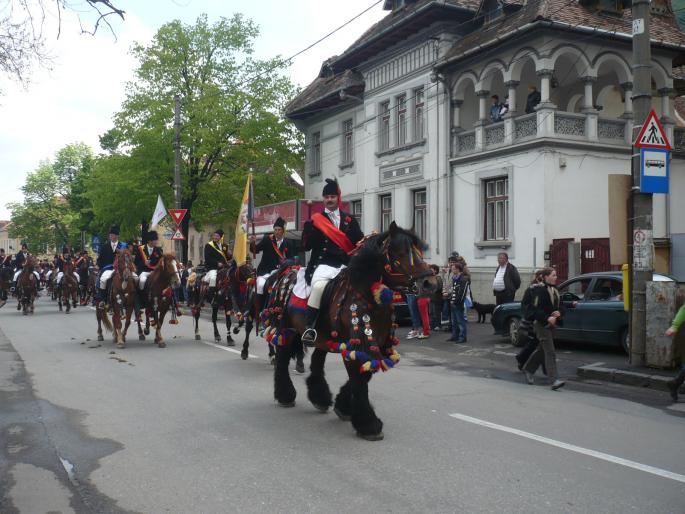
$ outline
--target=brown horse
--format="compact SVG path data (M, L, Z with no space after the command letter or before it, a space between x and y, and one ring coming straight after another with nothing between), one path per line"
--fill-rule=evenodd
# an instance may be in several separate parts
M75 309L77 305L78 293L78 283L74 276L74 268L73 264L70 260L64 263L61 284L59 284L58 303L59 311L62 312L64 303L66 313L69 314L71 309L70 300Z
M394 348L398 341L394 334L395 327L391 291L400 291L425 296L433 294L437 288L437 280L422 257L423 243L411 232L401 229L393 221L388 232L368 237L351 259L349 267L343 270L328 286L323 299L317 338L310 366L311 374L306 380L309 399L317 410L326 412L332 404L332 395L324 376L324 363L329 351L342 354L349 380L342 387L335 400L334 410L340 419L351 422L358 435L366 440L381 440L383 423L376 415L368 397L368 385L373 373L379 370L386 371L394 366L399 357ZM274 397L281 406L290 407L294 405L296 392L288 372L291 348L305 330L305 317L300 305L290 302L296 271L292 271L279 279L273 289L269 312L267 339L277 347Z
M131 323L131 318L135 309L136 291L136 282L134 277L135 267L130 249L126 248L117 251L113 267L113 273L111 277L110 295L106 303L112 307L112 322L110 322L107 311L103 306L98 306L96 310L101 311L98 317L98 340L103 340L100 319L107 330L114 332L114 341L118 348L125 348L127 330ZM145 338L139 324L139 339L144 340ZM126 318L125 326L122 331L122 318L124 314Z
M149 334L150 326L155 326L155 341L161 349L166 346L161 334L162 325L167 311L172 307L172 317L171 324L177 324L173 295L173 286L180 282L177 264L173 254L164 254L152 273L148 277L143 292L146 319L145 324L144 334ZM139 333L141 329L141 321L138 317Z
M18 290L17 296L18 300L17 310L23 310L23 314L26 315L34 312L34 304L38 289L38 281L34 275L35 263L35 258L31 255L29 255L25 263L17 284Z

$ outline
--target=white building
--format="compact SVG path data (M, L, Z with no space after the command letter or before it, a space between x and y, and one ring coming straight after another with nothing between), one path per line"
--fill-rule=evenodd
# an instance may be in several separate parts
M497 252L505 251L524 274L547 263L555 264L563 278L573 266L567 254L569 240L580 243L582 262L579 271L606 270L609 266L608 174L630 174L632 120L631 11L609 0L482 0L387 0L383 7L390 12L348 49L324 62L319 76L288 106L287 114L307 136L306 198L320 197L324 177L338 177L346 200L366 231L386 229L391 220L412 228L429 243L428 260L442 265L455 249L466 258L474 278L473 289L478 299L490 297ZM678 31L668 3L652 2L653 105L672 139L685 154L685 121L674 109L674 66L685 65L685 34ZM654 195L654 231L659 269L685 276L685 212L685 160L682 155L671 162L671 195ZM490 119L491 95L508 96L509 111L500 122ZM541 101L526 112L529 86L536 86Z

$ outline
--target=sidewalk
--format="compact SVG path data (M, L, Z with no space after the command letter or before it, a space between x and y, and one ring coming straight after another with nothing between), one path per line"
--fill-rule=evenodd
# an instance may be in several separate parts
M673 378L676 373L676 370L668 370L654 369L643 367L638 368L627 365L616 367L607 367L600 363L578 366L577 374L580 378L587 379L595 379L638 387L649 388L664 391L668 391L667 382ZM680 392L685 394L685 387L681 387Z

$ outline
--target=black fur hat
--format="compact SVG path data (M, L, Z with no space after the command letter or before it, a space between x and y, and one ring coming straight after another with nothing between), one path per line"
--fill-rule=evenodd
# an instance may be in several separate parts
M119 226L115 224L111 225L111 226L109 230L109 234L119 235L120 232L119 227Z
M146 240L147 242L154 241L159 239L158 233L155 231L149 231L147 234Z
M220 229L215 230L214 233L217 234L221 237L223 237L225 233L224 232L223 230L219 228Z
M338 196L340 199L341 193L337 180L326 178L326 185L324 186L322 194L323 196L334 195Z
M286 222L283 218L279 216L275 221L273 225L275 229L275 227L279 227L285 229Z

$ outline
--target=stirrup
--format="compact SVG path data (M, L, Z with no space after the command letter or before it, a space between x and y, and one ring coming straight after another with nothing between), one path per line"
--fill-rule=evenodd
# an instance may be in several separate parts
M318 336L317 331L313 328L307 328L303 334L301 338L303 343L305 343L313 345L315 342Z

